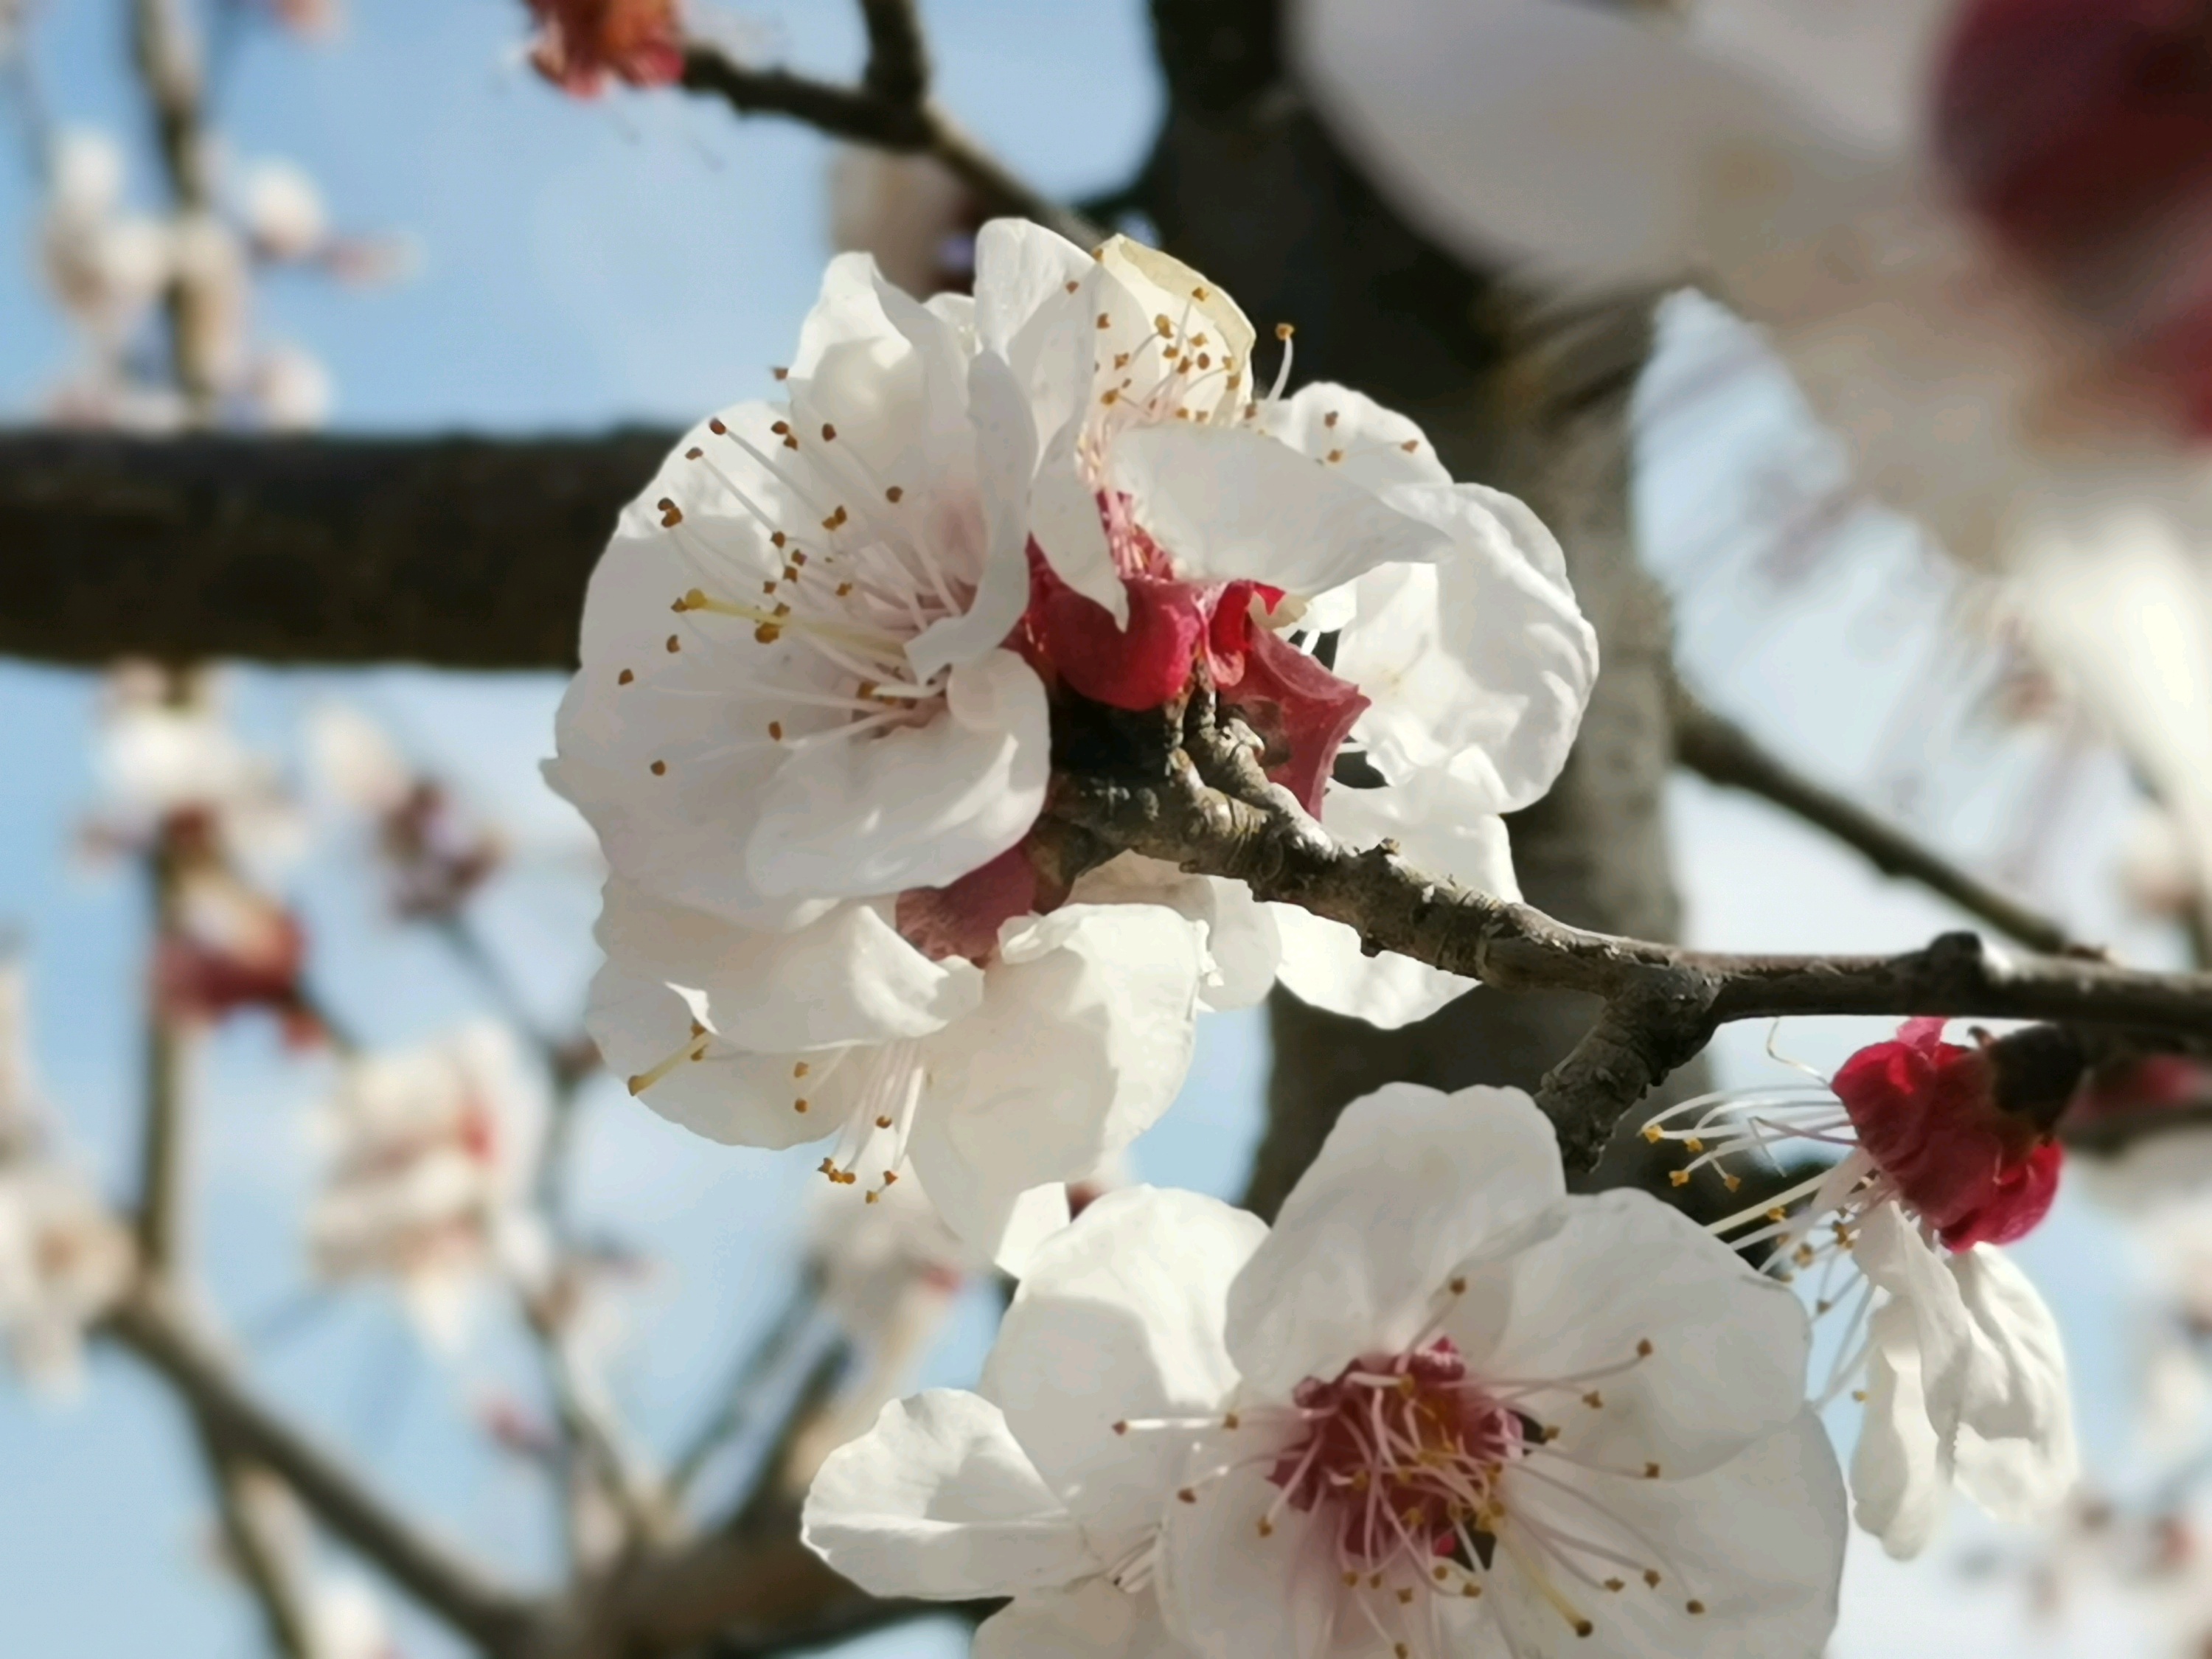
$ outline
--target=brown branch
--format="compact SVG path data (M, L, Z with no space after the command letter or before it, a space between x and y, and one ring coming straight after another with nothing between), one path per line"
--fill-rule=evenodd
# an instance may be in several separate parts
M136 0L133 14L134 58L154 115L155 143L179 222L203 218L214 210L211 153L204 120L204 81L200 50L180 0ZM216 311L232 303L229 297L210 290L208 284L187 265L172 277L166 297L173 374L197 422L210 418L219 391L217 368L209 351L222 322Z
M893 151L930 154L973 190L988 214L1028 217L1085 246L1098 240L1098 228L1026 183L971 137L930 96L927 46L913 0L860 0L869 41L868 58L859 85L847 86L741 63L719 45L696 39L687 43L682 85L688 90L720 98L741 115L774 114L793 118L835 137Z
M33 432L0 435L0 653L88 665L135 653L177 662L241 656L274 663L424 662L463 669L571 667L584 586L622 506L647 482L677 434L630 431L594 439L325 440L203 436L164 441Z
M2197 1040L2212 1032L2212 975L2142 974L2087 957L2005 956L1968 933L1943 935L1922 950L1890 957L1735 954L1689 950L1566 927L1533 908L1473 892L1414 869L1389 843L1359 851L1339 843L1259 773L1249 732L1216 727L1205 699L1194 699L1181 740L1157 769L1060 776L1048 805L1043 848L1066 875L1125 849L1248 884L1259 898L1291 902L1358 929L1370 951L1389 950L1503 989L1581 991L1603 1002L1595 1026L1544 1079L1538 1098L1556 1123L1571 1168L1594 1164L1620 1116L1729 1022L1794 1015L1973 1016L2145 1030Z
M1714 785L1741 790L1781 808L1861 854L1882 874L1915 881L2001 932L2037 951L2059 954L2075 944L2058 923L1996 890L1842 794L1812 781L1769 752L1739 726L1704 705L1678 683L1671 690L1677 762Z
M185 1399L209 1432L283 1479L330 1531L489 1654L515 1653L528 1628L530 1605L447 1543L428 1534L386 1503L342 1458L295 1427L247 1386L209 1336L158 1285L143 1285L110 1315L100 1329L161 1375Z
M254 1482L274 1480L257 1466L228 1449L203 1421L199 1438L216 1486L220 1515L232 1559L260 1607L272 1648L285 1659L318 1659L308 1589L299 1580L299 1565L283 1534L283 1516L271 1513L268 1504L282 1489L256 1490Z

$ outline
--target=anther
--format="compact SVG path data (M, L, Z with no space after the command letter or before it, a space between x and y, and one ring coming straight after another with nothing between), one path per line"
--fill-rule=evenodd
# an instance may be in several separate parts
M847 522L848 515L845 507L840 504L823 523L823 528L829 532L836 532Z
M781 381L787 380L791 371L787 367L777 366L771 369L772 375L776 380Z
M679 653L681 647L679 636L672 634L667 637L665 643L665 651L672 654Z
M1669 1172L1668 1179L1671 1186L1679 1188L1686 1186L1689 1183L1690 1176L1686 1171L1680 1170L1676 1170Z
M664 497L656 505L661 514L661 523L664 527L672 528L682 523L684 516L672 499Z
M1338 425L1340 416L1340 412L1333 410L1326 414L1324 417L1324 423L1327 428L1333 428Z
M771 423L770 431L777 436L787 436L791 434L792 428L787 422L780 420Z
M1292 337L1295 332L1294 325L1287 322L1279 322L1275 326L1275 336L1279 342L1287 342Z
M822 439L826 442L834 441L836 436L836 431L834 424L825 422L821 428Z
M1658 1145L1664 1138L1663 1133L1655 1123L1645 1125L1641 1133L1649 1144Z
M892 504L896 504L903 498L903 487L894 485L888 487L885 492L886 501Z
M1417 453L1419 447L1419 440L1407 440L1399 446L1402 451L1409 454Z
M1186 1486L1178 1490L1176 1495L1179 1501L1187 1504L1195 1504L1198 1497L1193 1488Z
M1170 319L1164 313L1157 315L1154 320L1154 326L1158 335L1164 338L1172 338L1174 329Z
M803 1079L809 1074L811 1068L809 1062L802 1060L794 1064L793 1070L793 1076L795 1079Z
M1326 459L1327 462L1333 465L1342 462L1346 453L1340 449L1334 449L1328 453Z
M1644 1478L1650 1480L1656 1480L1661 1478L1662 1471L1660 1463L1654 1462L1645 1463L1644 1469Z
M626 668L621 671L617 678L617 683L621 685L627 685L632 684L635 678L634 672Z
M1601 1409L1603 1406L1603 1399L1601 1390L1592 1390L1582 1396L1582 1402L1588 1407L1593 1409Z
M709 419L709 430L716 435L727 435L728 428L719 417Z
M1611 1577L1603 1581L1603 1586L1607 1591L1617 1593L1625 1589L1625 1581L1618 1577Z
M1109 315L1103 312L1097 314L1096 324L1097 329L1103 331L1109 329L1111 325Z
M1646 1569L1642 1575L1648 1588L1656 1588L1662 1583L1662 1576L1659 1571L1654 1569Z
M810 1109L811 1103L806 1097L795 1098L793 1104L794 1112L800 1115L805 1115Z
M650 770L654 776L665 775L668 769L666 762L662 759L656 759L650 763Z
M1637 1356L1640 1358L1650 1358L1654 1352L1654 1346L1649 1339L1641 1339L1637 1345Z
M767 726L768 733L772 741L781 742L783 735L783 727L779 720L771 720Z
M889 1115L879 1115L873 1120L877 1127L885 1129L891 1127L894 1121Z
M1448 1287L1451 1294L1456 1296L1464 1294L1467 1289L1468 1282L1464 1276L1455 1276L1449 1281Z
M703 455L703 449L698 447L694 447L685 451L685 459L696 460Z
M1686 1602L1686 1611L1692 1615L1702 1615L1706 1610L1705 1604L1701 1601L1693 1599Z

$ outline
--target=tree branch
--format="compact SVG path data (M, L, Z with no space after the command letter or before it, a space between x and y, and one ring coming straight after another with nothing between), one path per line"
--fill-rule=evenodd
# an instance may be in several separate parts
M0 436L0 653L88 665L136 653L177 662L241 656L274 663L423 662L459 668L569 668L585 585L622 507L649 478L678 434L629 431L593 439L314 440L203 435L161 441L34 432Z
M285 1659L317 1659L311 1605L282 1533L282 1516L270 1514L268 1500L281 1495L276 1488L256 1492L255 1480L272 1480L253 1464L228 1450L202 1421L199 1438L216 1487L225 1535L236 1565L261 1608L273 1650Z
M696 39L687 43L682 85L690 91L720 98L741 115L780 114L852 143L933 156L974 191L988 214L1028 217L1085 246L1100 239L1097 227L1028 184L981 146L929 96L929 57L914 0L860 0L870 48L860 84L847 86L741 63L715 43Z
M1703 704L1676 681L1671 695L1678 763L1713 784L1748 793L1788 811L1863 854L1881 873L1917 882L2002 933L2040 952L2060 953L2074 948L2074 941L2058 923L1992 887L1846 797L1810 780L1766 750L1739 726Z
M529 1604L448 1544L427 1534L370 1489L339 1456L295 1429L250 1389L205 1334L158 1285L143 1284L109 1316L101 1330L160 1373L182 1395L209 1432L282 1478L328 1528L422 1603L492 1655L515 1652L527 1628Z
M1056 777L1040 848L1064 878L1120 851L1135 851L1194 872L1245 881L1260 899L1287 902L1356 928L1370 951L1391 951L1505 990L1574 990L1602 1000L1596 1024L1544 1080L1537 1097L1555 1123L1571 1169L1593 1165L1620 1115L1674 1069L1698 1054L1721 1024L1790 1015L1974 1016L2145 1030L2199 1040L2212 1031L2212 975L2146 974L2081 957L2004 956L1970 933L1945 934L1923 949L1890 957L1733 954L1689 950L1566 927L1533 908L1470 891L1407 865L1392 843L1358 851L1335 841L1259 771L1256 740L1239 726L1216 726L1209 698L1193 698L1178 743L1152 765Z

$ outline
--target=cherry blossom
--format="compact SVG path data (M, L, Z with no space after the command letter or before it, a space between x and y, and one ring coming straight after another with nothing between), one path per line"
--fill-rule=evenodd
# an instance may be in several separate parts
M403 915L448 915L500 868L507 855L504 837L457 796L447 784L412 764L381 727L366 715L346 705L325 704L312 712L309 721L309 750L317 781L340 808L363 817L374 826L377 848L391 876L393 907Z
M2200 95L2206 46L2193 15L2161 0L1692 0L1684 6L1592 6L1557 0L1300 0L1291 29L1304 80L1338 131L1419 222L1480 263L1528 264L1546 280L1588 289L1694 279L1757 324L1849 450L1862 488L1923 520L1954 554L2007 570L2033 641L2123 743L2185 825L2202 885L2212 866L2212 468L2207 465L2208 281L2197 234L2212 177L2212 130Z
M0 1332L16 1373L34 1390L64 1397L79 1385L84 1334L128 1286L134 1261L128 1235L90 1188L73 1172L43 1157L28 1157L0 1163Z
M1286 397L1293 343L1285 326L1278 374L1264 392L1254 380L1255 331L1230 296L1181 262L1121 237L1089 255L1036 227L992 224L981 234L978 286L978 338L1003 349L1026 389L1038 457L1023 567L994 562L970 618L1003 618L1026 597L1025 635L1054 681L1111 707L1140 709L1179 698L1200 679L1263 740L1269 775L1331 829L1358 842L1394 837L1424 866L1486 890L1517 897L1501 815L1540 798L1562 766L1596 671L1595 638L1577 610L1557 542L1522 504L1478 485L1454 483L1416 424L1346 387L1316 383ZM1283 981L1309 1000L1388 1026L1421 1018L1468 984L1407 960L1368 958L1350 928L1283 907Z
M529 53L532 64L545 78L572 95L592 96L603 90L610 77L639 88L670 84L682 76L683 39L676 0L526 0L538 28Z
M1802 1398L1807 1333L1803 1311L1677 1213L1640 1193L1567 1197L1552 1129L1524 1095L1478 1087L1454 1095L1397 1084L1348 1107L1273 1228L1215 1200L1141 1188L1107 1195L1039 1249L1004 1322L977 1394L939 1390L888 1407L872 1432L827 1460L806 1503L805 1537L831 1565L876 1595L1013 1600L977 1632L977 1654L1422 1656L1469 1652L1634 1654L1814 1652L1832 1623L1843 1547L1843 1494L1832 1450Z
M530 1285L545 1278L545 1243L529 1205L545 1109L541 1091L524 1070L511 1033L494 1022L474 1022L419 1048L352 1057L315 1125L327 1159L307 1227L313 1270L329 1280L380 1277L393 1281L424 1334L449 1347L460 1340L474 1293L490 1277L502 1274Z
M125 164L122 149L112 137L96 130L74 129L59 134L53 147L52 174L40 252L43 276L61 310L86 333L99 355L112 369L133 333L149 313L174 269L174 249L167 226L149 216L131 211L124 206Z
M598 935L609 960L595 979L587 1023L608 1063L650 1107L702 1134L727 1142L784 1148L836 1135L821 1169L836 1183L872 1197L916 1174L956 1233L1014 1266L1036 1233L1033 1189L1080 1177L1136 1137L1171 1104L1188 1067L1206 961L1204 930L1164 905L1077 903L1004 921L980 961L954 953L934 958L901 936L897 908L885 901L849 902L791 933L738 932L713 917L655 902L618 880L609 882Z
M1647 1139L1682 1144L1694 1158L1673 1176L1679 1187L1701 1168L1717 1168L1731 1192L1743 1184L1726 1161L1799 1139L1850 1149L1838 1162L1713 1226L1739 1250L1771 1243L1770 1264L1784 1275L1814 1277L1819 1314L1837 1313L1844 1326L1826 1395L1832 1397L1864 1375L1864 1417L1852 1470L1856 1518L1899 1559L1918 1553L1943 1520L1954 1485L2000 1519L2037 1520L2051 1514L2072 1489L2078 1465L2066 1364L2055 1321L2030 1282L1996 1246L2022 1237L2044 1218L2056 1194L2062 1155L2047 1131L2079 1073L2070 1073L2057 1102L2039 1101L1989 1047L1946 1043L1942 1019L1910 1020L1893 1040L1859 1050L1823 1089L1701 1098L1668 1110L1645 1127Z

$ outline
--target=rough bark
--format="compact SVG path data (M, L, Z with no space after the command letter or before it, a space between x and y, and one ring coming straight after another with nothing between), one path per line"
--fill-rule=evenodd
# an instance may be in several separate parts
M1527 499L1560 536L1580 600L1600 636L1603 668L1573 760L1551 794L1514 823L1516 858L1528 899L1559 920L1605 932L1671 940L1680 927L1661 800L1673 748L1666 697L1669 642L1665 604L1635 559L1628 507L1627 400L1649 337L1644 307L1547 320L1408 228L1336 149L1291 83L1279 52L1278 9L1264 0L1153 0L1171 111L1145 177L1140 199L1172 248L1224 285L1261 324L1293 323L1298 378L1343 380L1419 419L1452 471ZM1270 1011L1276 1054L1267 1121L1247 1200L1270 1216L1349 1100L1392 1078L1451 1088L1478 1081L1534 1086L1586 1033L1598 1010L1590 998L1565 994L1473 994L1419 1026L1389 1033L1304 1006L1279 992Z
M647 482L676 434L634 432L579 440L203 438L146 440L27 431L0 439L0 654L95 665L127 653L176 660L237 656L277 663L422 662L457 668L556 668L571 665L585 582L622 505Z

